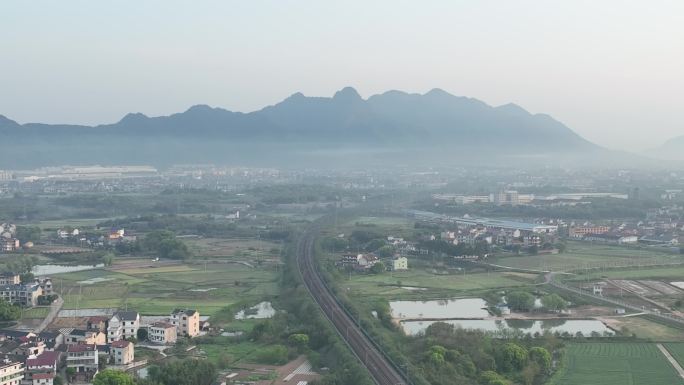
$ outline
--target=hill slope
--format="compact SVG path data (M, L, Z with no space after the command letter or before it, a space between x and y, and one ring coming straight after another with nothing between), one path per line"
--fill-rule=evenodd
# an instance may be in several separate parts
M4 166L23 167L54 164L135 163L167 164L197 162L268 164L287 162L307 162L327 159L333 163L359 153L382 162L392 163L394 157L407 155L428 155L431 160L451 159L456 151L463 156L531 156L568 154L603 151L548 115L534 115L513 104L493 107L475 99L454 96L437 88L423 95L391 91L363 100L354 89L349 87L339 91L332 97L307 97L298 92L277 104L248 114L200 105L170 116L148 117L139 113L128 114L117 123L96 126L54 125L30 123L21 125L0 115L0 134L4 139L0 145L0 161Z

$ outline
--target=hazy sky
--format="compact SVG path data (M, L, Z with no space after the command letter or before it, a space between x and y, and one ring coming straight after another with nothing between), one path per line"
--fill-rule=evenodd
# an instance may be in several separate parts
M76 123L90 124L115 122L130 111L158 115L182 111L195 104L207 104L238 111L251 111L276 102L298 91L314 96L328 96L346 85L354 86L364 97L390 89L423 93L436 86L454 94L475 97L494 105L514 102L535 113L548 113L590 140L607 147L634 150L650 148L671 137L684 134L684 0L604 0L396 1L322 1L251 0L237 1L146 1L140 0L94 1L47 1L4 1L0 3L0 113L21 122Z

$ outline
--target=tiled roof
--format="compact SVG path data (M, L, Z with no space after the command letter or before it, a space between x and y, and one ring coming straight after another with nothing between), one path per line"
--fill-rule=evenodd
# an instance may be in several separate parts
M122 320L125 321L133 321L137 319L138 319L138 312L134 311L120 311L115 314L116 315Z
M152 324L151 327L164 328L175 328L175 326L169 323L161 321L160 321Z
M97 346L93 344L79 344L77 345L69 345L67 349L68 352L78 352L95 351L97 348Z
M57 360L59 356L59 352L49 351L44 351L44 352L32 359L26 359L26 367L37 366L41 366L54 365Z
M53 373L35 373L30 377L33 379L53 379L55 376L55 374Z
M123 340L119 340L111 343L111 347L114 348L124 348L130 345L131 344L129 341Z

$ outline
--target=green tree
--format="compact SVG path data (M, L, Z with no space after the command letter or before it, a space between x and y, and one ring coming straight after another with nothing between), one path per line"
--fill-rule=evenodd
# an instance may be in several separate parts
M5 321L16 320L20 318L21 314L21 308L6 301L0 298L0 321Z
M528 360L528 353L525 348L515 343L507 343L500 347L497 353L497 363L500 369L505 372L509 372L515 370L521 370L526 364Z
M386 271L386 268L383 262L377 262L370 268L370 272L374 274L380 274Z
M139 328L136 334L138 341L143 341L147 340L148 336L148 332L147 329L141 328Z
M288 343L292 346L296 347L299 351L301 351L306 348L309 342L309 336L306 334L301 333L297 333L295 334L291 334L288 338Z
M396 251L394 246L389 245L385 245L375 251L375 252L379 257L384 258L388 258L392 257L395 253Z
M557 243L555 246L558 250L559 253L564 253L567 249L567 244L565 243Z
M382 239L374 239L368 243L365 248L366 251L373 252L377 251L386 246L386 242Z
M543 296L541 299L542 306L546 309L552 311L559 311L567 308L568 304L562 297L554 293L549 295Z
M58 375L54 377L53 381L53 385L63 385L64 383L64 381L62 377Z
M115 257L114 253L108 252L102 258L102 260L105 266L112 266L114 261Z
M17 226L16 231L15 237L20 240L22 244L30 241L34 243L40 241L41 231L40 227L36 226Z
M534 306L535 299L533 295L527 292L523 291L514 291L506 294L506 300L510 308L515 310L522 311L527 311L531 310Z
M533 347L529 349L529 359L537 364L542 372L549 373L551 369L552 362L552 358L550 352L546 349L542 347Z
M93 385L135 385L135 381L131 376L126 373L122 371L106 369L99 372L94 378Z
M160 366L151 366L148 373L149 382L155 382L164 385L209 385L213 383L216 377L217 373L216 367L210 362L205 360L187 359L188 360L177 361L165 363Z
M148 233L143 241L143 245L146 250L154 252L161 258L176 259L188 259L192 257L192 255L186 244L177 238L173 232L165 230L159 230Z
M258 351L256 355L256 360L261 363L265 364L274 365L281 365L286 363L288 359L288 351L286 347L282 345L274 345L265 347Z
M26 272L21 274L20 275L20 279L21 283L25 283L24 284L32 282L35 280L35 277L33 273L31 272Z
M493 371L484 371L480 376L480 383L484 385L508 385L511 383L502 376Z

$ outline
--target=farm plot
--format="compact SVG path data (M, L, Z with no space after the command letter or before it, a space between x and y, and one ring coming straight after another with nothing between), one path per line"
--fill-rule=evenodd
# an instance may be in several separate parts
M58 291L62 293L65 300L64 309L107 308L117 308L126 307L137 310L142 314L147 315L167 314L176 307L186 307L198 309L202 315L211 315L223 308L237 302L249 300L256 301L277 294L277 273L275 268L252 268L242 265L213 265L205 270L204 265L177 265L157 268L136 268L113 271L102 269L56 275L52 278Z
M455 291L461 291L522 286L533 284L536 275L504 272L461 274L436 274L423 270L416 269L407 271L378 275L364 274L352 275L350 280L341 281L340 285L352 293L364 296L370 295L396 298L407 297L412 297L416 295L429 296L434 292Z
M568 345L564 360L564 367L550 382L554 385L623 385L627 384L636 385L675 385L684 383L665 357L657 348L655 344L647 343L577 343Z

